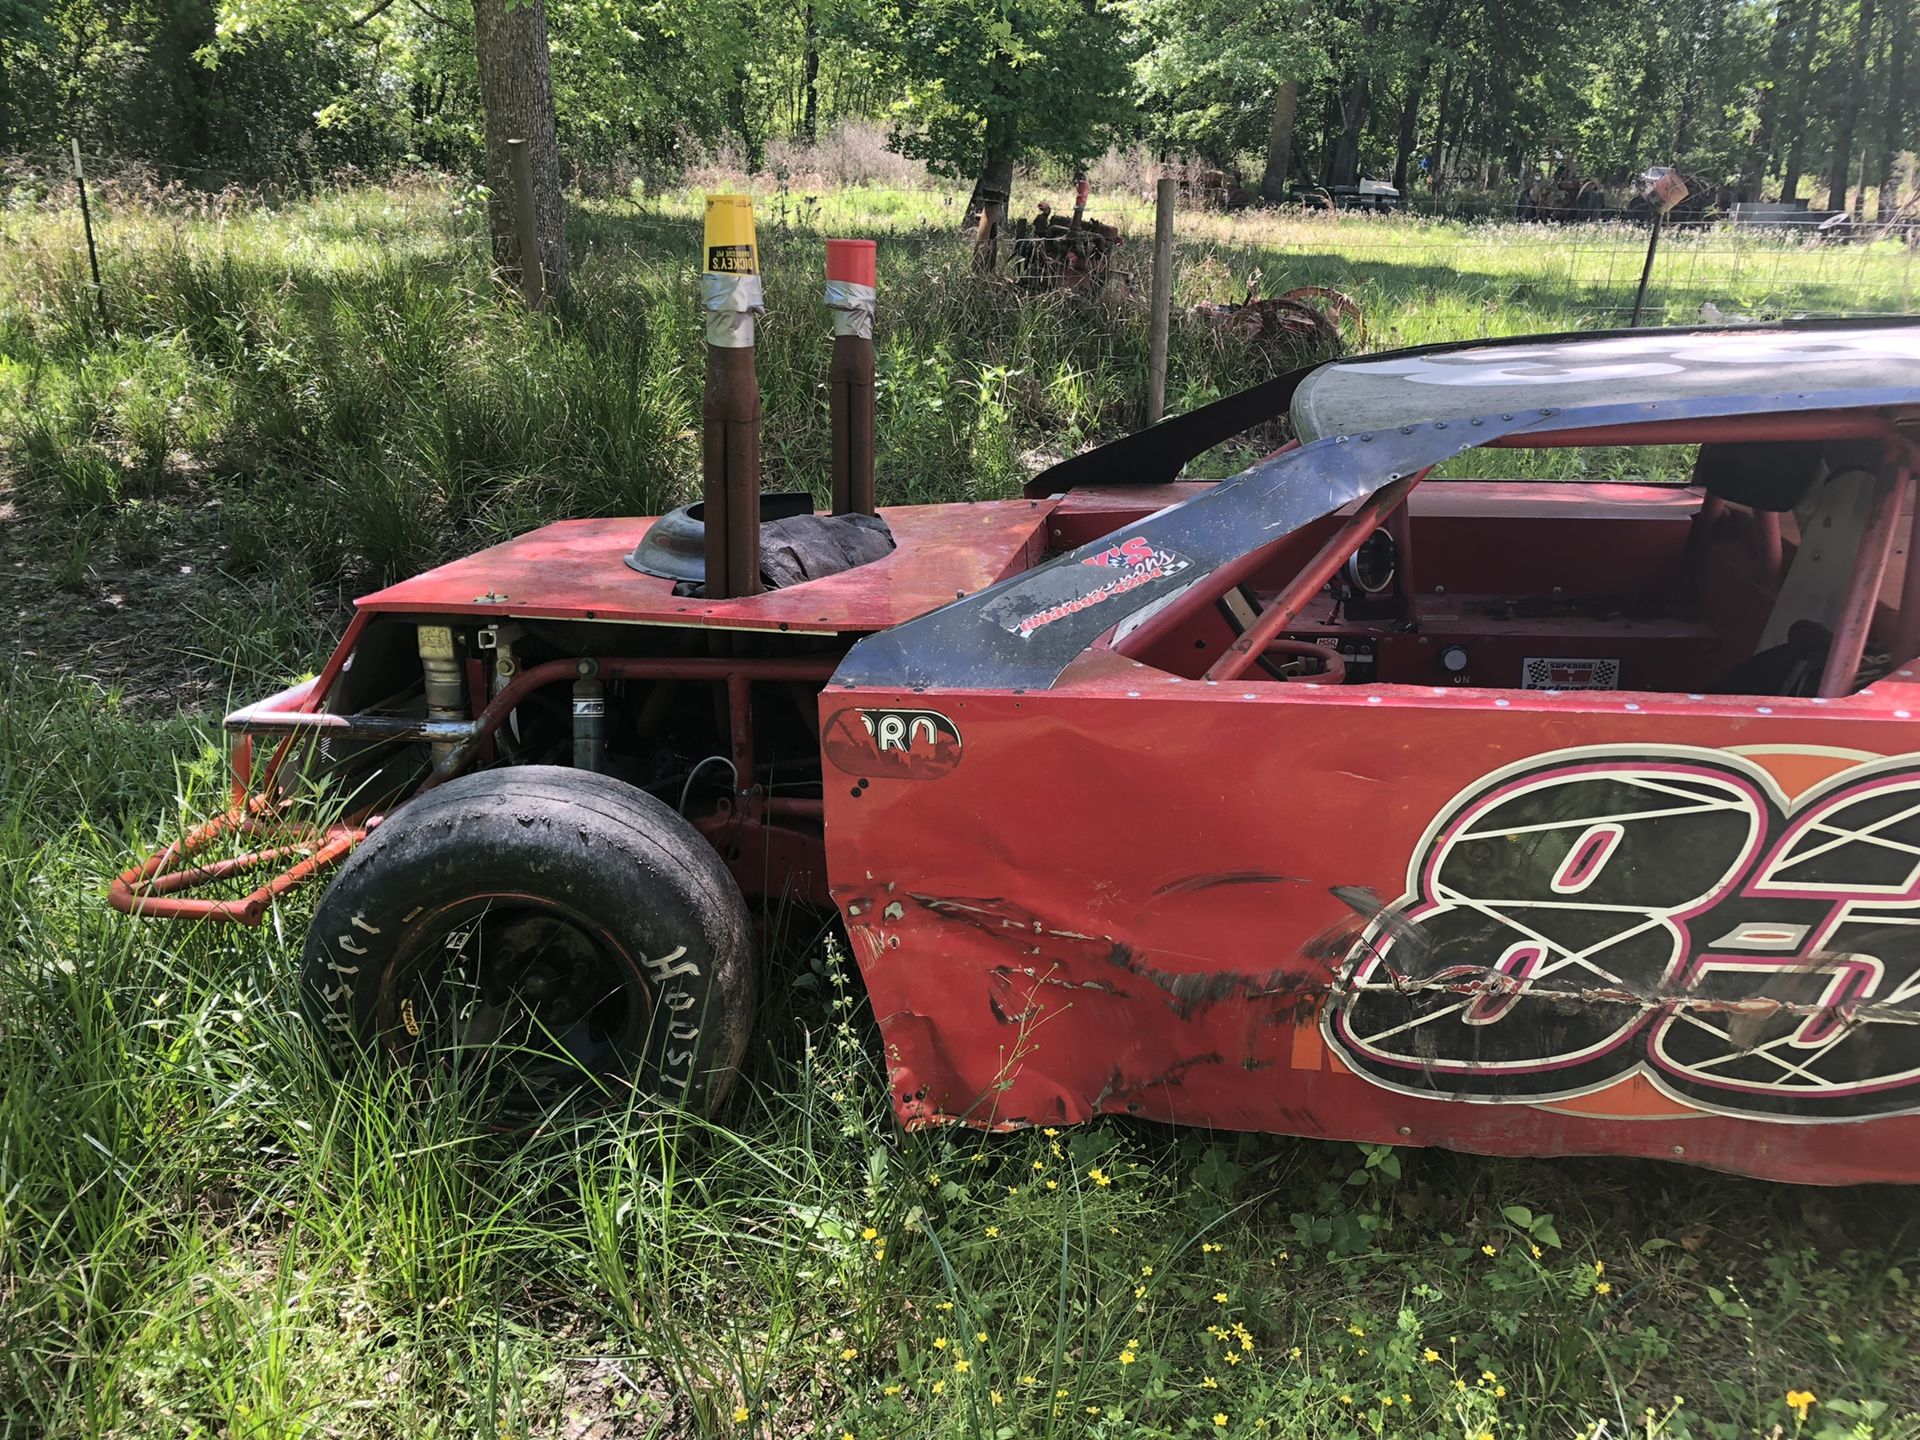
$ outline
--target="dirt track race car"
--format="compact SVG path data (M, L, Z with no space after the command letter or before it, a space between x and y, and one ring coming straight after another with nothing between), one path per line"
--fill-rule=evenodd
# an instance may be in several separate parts
M1284 377L1062 463L1011 500L881 509L886 553L736 599L712 600L671 568L697 518L564 520L367 596L318 677L233 714L235 808L119 877L112 900L134 914L259 922L288 888L336 864L305 944L303 993L322 1036L423 1068L509 1051L497 1102L506 1115L644 1090L708 1109L722 1098L756 1011L754 904L836 907L871 997L902 1122L1007 1127L1119 1114L1209 1126L1507 1154L1656 1156L1793 1182L1920 1181L1920 674L1920 547L1913 543L1913 427L1920 422L1920 323L1843 323L1543 337L1371 355ZM1693 446L1691 485L1428 479L1469 448ZM1225 482L1180 482L1190 458L1285 414L1296 440Z

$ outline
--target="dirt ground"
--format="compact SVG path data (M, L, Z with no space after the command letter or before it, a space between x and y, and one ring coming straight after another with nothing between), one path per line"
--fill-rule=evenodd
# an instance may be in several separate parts
M82 531L70 520L35 515L0 473L0 663L24 664L92 679L143 713L218 718L228 707L236 652L247 638L232 632L249 618L249 586L225 572L225 549L210 504L176 500L142 533L140 548L129 557L108 533ZM281 661L289 670L304 663L304 657L288 652Z

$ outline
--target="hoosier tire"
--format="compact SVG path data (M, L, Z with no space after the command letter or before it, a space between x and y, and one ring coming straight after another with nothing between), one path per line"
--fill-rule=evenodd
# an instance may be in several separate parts
M758 992L749 919L741 893L712 847L691 825L657 799L601 774L557 767L525 766L484 771L454 780L401 808L360 846L319 902L304 950L301 989L307 1015L336 1054L371 1048L418 1072L475 1084L502 1124L524 1124L555 1112L623 1104L634 1089L709 1114L724 1097L745 1047Z

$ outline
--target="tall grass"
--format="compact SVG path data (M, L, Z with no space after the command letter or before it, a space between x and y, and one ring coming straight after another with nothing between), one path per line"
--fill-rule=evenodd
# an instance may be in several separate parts
M1903 1196L1865 1191L1814 1195L1645 1163L1513 1162L1105 1123L1062 1134L902 1133L893 1123L870 1017L840 955L815 937L796 939L769 974L747 1075L719 1124L638 1112L515 1138L492 1135L451 1096L321 1068L295 1014L290 982L310 899L296 896L259 931L132 924L103 906L105 877L218 801L221 757L209 725L37 660L0 664L0 1436L910 1436L1625 1435L1920 1435L1916 1237ZM195 536L225 575L142 624L242 693L255 694L316 660L342 593L559 514L655 510L692 492L698 354L691 199L592 203L574 216L579 309L547 322L498 302L478 261L478 220L436 189L330 195L286 211L112 212L103 233L112 334L102 329L67 215L13 213L0 220L0 426L10 498L50 570L111 547L125 566ZM764 205L770 315L761 352L770 483L817 487L826 445L816 270L822 231L882 232L881 483L887 501L1007 495L1032 463L1133 424L1146 340L1138 309L1016 294L971 280L937 194ZM1550 279L1447 278L1439 250L1417 282L1360 278L1377 330L1524 328L1584 318ZM1385 228L1197 219L1180 298L1218 298L1260 272L1302 284ZM1184 318L1177 328L1173 394L1184 407L1260 377L1275 364ZM1818 1396L1797 1419L1788 1390Z

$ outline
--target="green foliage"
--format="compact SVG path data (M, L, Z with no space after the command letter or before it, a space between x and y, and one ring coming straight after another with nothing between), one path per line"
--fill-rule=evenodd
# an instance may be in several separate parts
M1320 7L1298 0L1131 0L1130 14L1144 41L1135 69L1149 132L1225 165L1266 146L1276 90L1287 80L1312 84L1331 72L1326 50L1330 36Z
M918 0L884 11L885 23L898 34L906 88L895 109L898 142L905 153L926 160L938 173L973 179L991 162L1013 163L1031 157L1048 157L1068 163L1087 160L1105 148L1129 114L1127 57L1129 45L1118 6L1110 0Z

